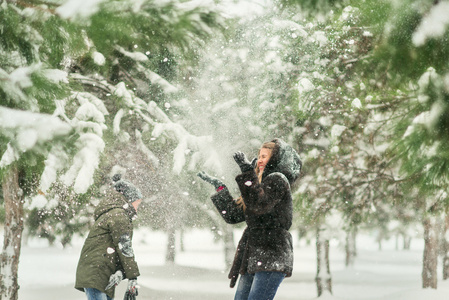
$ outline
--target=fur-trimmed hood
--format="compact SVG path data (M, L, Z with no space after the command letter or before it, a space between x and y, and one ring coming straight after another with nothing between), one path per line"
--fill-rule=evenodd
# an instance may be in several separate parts
M281 139L276 138L271 141L275 144L271 157L266 166L263 174L263 178L275 172L279 172L286 176L291 185L295 180L299 178L300 173L302 166L302 162L299 156L295 150L289 145Z

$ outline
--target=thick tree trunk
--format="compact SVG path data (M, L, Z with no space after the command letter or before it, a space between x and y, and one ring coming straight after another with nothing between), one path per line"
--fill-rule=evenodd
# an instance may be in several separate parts
M357 229L354 227L350 227L346 232L346 247L345 245L346 256L345 263L346 267L352 266L354 265L355 257L357 256L356 245L356 241Z
M316 248L317 252L317 274L315 280L316 280L318 296L319 298L326 290L332 295L332 280L330 272L329 253L329 240L324 238L321 232L322 231L319 227L317 230Z
M176 232L174 228L174 227L170 228L167 234L168 235L166 253L166 263L173 263L175 262L176 250L175 244L176 240Z
M4 236L3 249L0 258L0 299L9 300L17 300L19 287L18 282L18 270L21 247L21 243L23 228L23 194L19 184L19 176L17 166L11 166L5 175L2 184L5 208L5 217Z
M437 272L438 250L438 237L436 217L426 217L423 222L424 230L424 236L425 244L423 258L422 283L422 288L430 288L437 289Z

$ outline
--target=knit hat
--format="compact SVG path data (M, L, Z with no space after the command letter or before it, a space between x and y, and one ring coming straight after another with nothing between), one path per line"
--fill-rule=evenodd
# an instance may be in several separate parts
M114 187L116 191L122 193L129 202L133 202L137 200L142 199L143 197L139 189L129 182L125 181L126 180L121 180L121 174L115 174L112 178Z

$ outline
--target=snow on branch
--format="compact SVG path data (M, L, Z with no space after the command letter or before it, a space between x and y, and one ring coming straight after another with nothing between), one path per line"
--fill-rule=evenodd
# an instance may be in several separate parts
M7 151L3 154L0 163L0 168L7 166L16 160L20 158L20 153L32 150L38 150L44 143L52 141L56 137L63 136L69 134L72 129L70 125L53 116L44 114L12 109L4 107L0 107L0 128L3 135L11 139L8 145Z
M30 87L33 85L31 78L31 74L40 69L43 64L35 64L25 67L20 67L16 69L9 74L4 70L0 68L0 88L7 96L18 104L23 103L30 107L31 110L37 112L39 111L36 98L35 100L29 97L24 93L23 89Z
M55 181L57 172L63 170L71 164L68 170L61 177L62 182L67 186L74 185L74 191L77 193L85 193L93 183L93 177L95 170L99 167L100 156L106 146L102 138L103 131L107 129L104 116L109 114L106 108L101 100L91 94L83 92L81 93L75 92L69 98L69 100L77 100L80 105L75 113L75 115L72 120L66 115L64 106L68 101L60 101L57 106L57 113L70 122L72 126L79 135L75 145L78 151L70 162L63 149L57 146L53 147L45 162L45 168L41 177L40 190L47 191L50 187L51 183Z
M140 52L131 52L127 51L123 48L119 46L116 46L115 49L127 57L137 62L144 62L149 60L147 56L144 54Z
M62 5L55 9L56 13L64 19L68 19L85 18L89 17L99 11L100 5L105 0L94 0L86 1L72 0L68 0Z
M178 88L174 86L159 75L156 73L146 68L139 64L137 64L137 69L138 71L143 73L148 80L150 80L150 82L158 85L163 89L165 93L170 94L178 92L179 90Z
M40 191L47 191L51 186L57 180L57 176L58 172L62 170L64 166L68 163L69 159L68 155L66 153L61 145L56 145L52 147L52 148L44 163L45 163L45 168L41 176L40 185Z
M113 123L113 131L114 135L118 135L120 132L120 126L121 120L124 114L124 110L123 109L119 109L114 118Z
M148 57L144 54L140 52L131 52L127 51L121 47L117 46L116 50L123 54L125 56L135 61L136 61L136 65L137 71L142 73L151 83L160 86L166 94L176 93L180 90L156 73L148 69L141 65L141 62L145 62L148 61Z
M105 145L104 141L97 135L93 133L86 133L81 135L76 144L79 150L73 159L72 165L66 173L61 178L63 183L69 186L74 182L74 191L81 194L86 192L93 183L93 176L95 171L98 167L101 153L103 152Z
M159 160L155 155L144 143L142 139L142 136L140 131L136 130L136 131L137 145L138 149L144 153L147 157L149 161L153 163L156 167L159 166Z
M412 36L412 40L415 46L419 47L425 44L427 40L433 38L437 38L442 37L447 30L449 26L449 20L447 16L449 12L449 3L446 1L441 1L432 7L428 14L422 18L421 22Z

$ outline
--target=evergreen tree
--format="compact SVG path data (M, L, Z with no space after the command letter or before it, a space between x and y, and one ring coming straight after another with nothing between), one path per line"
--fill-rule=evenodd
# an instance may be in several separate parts
M393 121L392 132L393 141L390 154L399 169L398 174L402 179L404 196L416 210L415 217L423 223L425 245L423 265L423 287L437 288L436 274L439 222L447 204L447 150L445 141L448 130L447 88L443 82L448 70L448 47L446 42L448 34L445 14L448 10L447 3L421 1L417 2L399 1L390 7L390 13L385 24L385 29L379 42L379 46L374 53L374 60L377 64L374 72L387 74L387 84L402 91L396 97L385 103Z
M349 216L359 215L369 221L382 212L390 217L376 219L388 221L402 210L400 206L412 208L414 217L422 221L427 234L423 265L423 287L436 287L436 240L430 237L438 236L435 232L439 215L446 202L445 146L440 141L447 131L446 102L446 90L443 81L447 67L447 45L443 42L447 37L446 24L441 14L446 10L445 4L440 3L399 1L393 4L382 2L370 3L351 1L352 6L342 10L341 16L356 16L353 25L343 26L341 31L335 30L338 26L333 23L329 34L325 29L326 37L335 37L333 45L336 50L335 68L340 74L333 73L329 63L324 64L326 71L321 73L333 75L338 86L315 84L316 78L299 79L300 87L313 86L303 96L313 96L305 101L310 112L318 112L315 116L310 115L304 124L316 124L312 133L328 141L320 152L313 150L306 157L315 157L317 163L316 176L306 177L302 184L318 182L315 190L326 197L313 197L330 208L337 207ZM327 131L320 117L327 113L334 116L327 123L335 130L339 129L343 133L332 143L332 130ZM334 43L340 40L348 46L343 47ZM332 60L333 55L325 54L325 58ZM349 36L359 31L358 38ZM355 220L347 219L348 224L353 224ZM336 141L338 148L330 148ZM314 167L307 159L306 165ZM357 106L351 108L345 102Z

